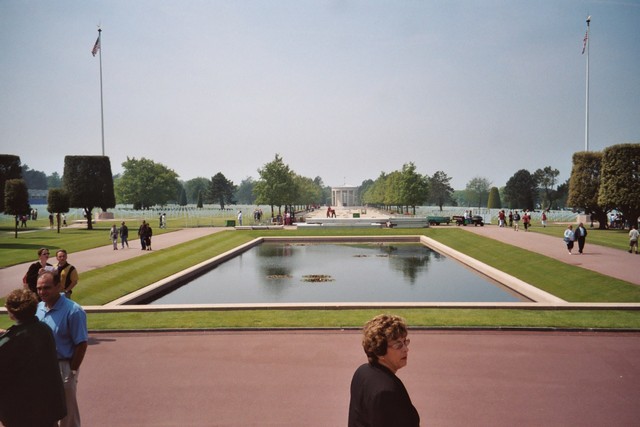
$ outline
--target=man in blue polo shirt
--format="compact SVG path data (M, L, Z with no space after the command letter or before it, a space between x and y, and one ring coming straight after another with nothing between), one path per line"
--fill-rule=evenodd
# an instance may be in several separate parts
M64 385L67 408L67 416L59 422L61 427L74 426L80 426L80 416L76 396L78 376L78 372L86 352L88 337L86 314L80 305L65 297L62 283L57 283L52 272L45 272L37 278L37 292L41 299L36 314L40 321L48 325L53 331L60 371Z

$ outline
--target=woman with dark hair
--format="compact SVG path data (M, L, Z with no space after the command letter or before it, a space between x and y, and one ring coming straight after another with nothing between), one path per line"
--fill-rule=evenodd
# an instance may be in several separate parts
M47 262L49 258L50 253L48 249L43 247L38 250L38 259L35 263L31 264L25 276L25 283L32 292L37 296L37 292L36 288L38 275L41 269L47 266L52 267L52 265Z
M67 412L63 385L58 364L56 346L51 328L36 318L37 302L35 295L28 289L18 289L11 292L6 299L5 305L10 317L17 322L0 336L0 376L2 383L0 390L0 422L8 427L19 426L50 427L57 425L57 421L65 417Z
M406 324L402 318L391 315L379 315L368 321L364 326L362 345L369 362L362 365L356 370L352 379L348 426L353 427L386 426L409 427L419 426L420 422L419 414L413 405L407 391L402 382L396 375L397 370L405 366L407 362L410 341L407 337L408 333Z

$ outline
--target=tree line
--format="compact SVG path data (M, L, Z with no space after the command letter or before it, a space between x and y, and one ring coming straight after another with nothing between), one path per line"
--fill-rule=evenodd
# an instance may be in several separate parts
M49 188L48 211L59 214L74 208L83 208L90 229L93 209L99 208L104 211L118 204L132 204L136 210L176 203L180 205L195 204L201 208L204 204L218 204L221 209L236 203L270 205L273 212L313 205L331 204L331 189L318 177L313 179L296 174L279 154L257 171L258 179L248 177L237 186L220 171L209 179L200 177L182 183L174 170L145 158L128 158L122 164L124 171L121 175L112 175L109 157L102 156L65 156L63 177L55 173L48 177L43 173L22 165L18 156L0 153L0 211L10 215L20 215L29 212L28 188ZM570 179L563 183L558 182L559 171L549 166L530 172L524 169L517 171L500 190L485 177L473 177L463 191L455 191L450 184L451 178L444 171L437 171L431 176L419 174L413 162L405 163L401 170L380 173L377 179L363 181L359 188L361 203L415 214L415 207L429 204L441 207L448 205L526 209L551 209L566 205L583 210L596 218L602 227L606 226L606 215L615 209L629 218L638 218L640 211L640 144L621 144L609 147L600 152L578 152L573 155L573 164Z

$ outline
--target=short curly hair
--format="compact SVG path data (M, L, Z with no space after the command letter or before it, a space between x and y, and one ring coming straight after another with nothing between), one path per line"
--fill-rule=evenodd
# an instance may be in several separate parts
M381 314L368 321L364 326L362 344L364 351L367 356L369 363L377 363L379 356L384 356L387 352L387 348L388 342L406 337L408 333L407 325L404 319L395 315L385 314Z
M24 321L29 319L36 315L38 302L34 293L28 289L16 289L7 296L5 303L6 308L17 321Z

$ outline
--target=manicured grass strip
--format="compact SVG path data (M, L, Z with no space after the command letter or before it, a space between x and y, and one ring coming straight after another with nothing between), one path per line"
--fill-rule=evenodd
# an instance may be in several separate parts
M561 262L557 260L517 247L500 242L458 229L431 229L426 234L442 243L520 279L569 302L640 302L640 286Z
M93 330L116 329L154 329L177 328L181 329L216 328L334 328L353 327L360 328L370 318L380 313L391 312L405 318L411 327L492 327L575 328L605 328L636 329L640 328L640 316L637 311L613 310L527 310L505 309L381 309L369 310L250 310L228 311L193 311L141 313L90 313L88 317L89 327Z
M59 234L56 229L33 229L20 233L17 239L5 229L0 229L0 268L27 262L35 262L37 258L37 250L43 246L52 250L51 263L56 264L54 250L62 248L69 252L69 262L73 265L73 253L102 246L111 246L111 241L109 237L109 226L94 226L93 231L85 228L62 228ZM137 241L137 225L129 225L129 241ZM166 229L153 229L153 234L157 235L176 230Z

